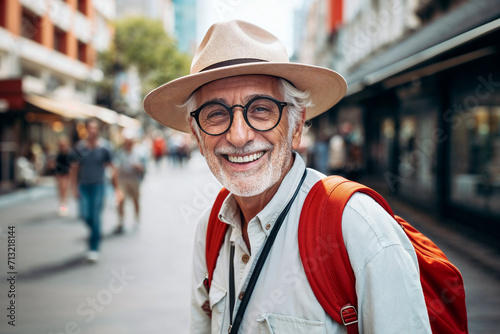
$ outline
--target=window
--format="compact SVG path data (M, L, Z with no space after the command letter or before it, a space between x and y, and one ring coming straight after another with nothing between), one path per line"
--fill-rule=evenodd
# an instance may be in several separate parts
M67 52L67 33L61 29L55 28L54 31L54 50L58 51L64 54Z
M6 14L7 16L6 9L6 1L8 0L0 0L0 27L6 27Z
M41 18L32 12L23 7L22 13L21 30L21 35L26 38L34 41L40 43L41 41Z
M87 0L77 0L77 10L83 14L85 15L89 14L87 12Z
M79 60L84 63L87 63L88 58L87 57L87 46L85 43L78 41L78 60Z
M479 106L468 114L459 115L461 123L453 128L453 139L451 151L452 187L451 200L458 205L481 209L492 214L499 215L500 211L498 204L500 200L500 106Z

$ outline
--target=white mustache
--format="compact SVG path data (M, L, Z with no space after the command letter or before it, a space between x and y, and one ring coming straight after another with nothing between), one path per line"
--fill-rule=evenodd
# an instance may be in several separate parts
M275 147L270 143L254 142L246 145L240 148L232 146L228 146L215 148L214 153L217 155L243 155L251 153L254 153L267 150L271 150Z

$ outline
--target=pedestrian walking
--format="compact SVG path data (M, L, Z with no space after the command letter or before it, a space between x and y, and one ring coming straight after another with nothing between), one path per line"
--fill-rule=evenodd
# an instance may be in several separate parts
M71 170L75 196L79 201L79 207L81 216L88 226L90 234L89 239L89 251L87 255L88 262L96 262L99 257L99 246L101 238L101 218L105 197L105 168L111 168L111 178L113 186L115 189L115 195L118 202L122 200L123 195L118 185L116 169L112 163L112 155L107 143L100 138L99 124L97 120L91 119L86 122L87 138L79 141L71 153Z
M61 217L64 217L68 215L68 195L70 188L70 159L71 147L68 138L65 136L61 136L58 140L58 152L54 160L51 164L54 170L57 184L59 199L59 208L58 212Z
M157 130L153 132L152 149L152 155L156 164L156 166L159 166L163 158L167 152L166 150L167 146L166 140L165 139L163 135L160 131Z
M116 235L124 232L125 220L125 199L130 198L133 202L135 217L135 223L137 227L140 221L140 186L146 171L147 162L144 153L140 148L135 146L135 137L129 134L125 134L122 148L116 152L114 161L117 172L119 185L124 195L118 203L118 225L115 230Z
M192 132L212 172L225 188L212 207L202 215L196 232L192 280L191 333L344 333L356 327L364 333L431 333L430 322L419 275L419 264L412 244L393 216L369 196L358 192L351 196L341 214L343 238L355 281L357 299L340 310L341 321L326 311L305 269L306 264L322 260L315 252L304 261L299 250L298 238L304 235L299 228L302 213L307 219L314 214L304 204L312 187L322 184L323 174L306 167L302 158L297 154L305 121L333 107L345 94L347 87L342 75L325 68L289 62L285 47L275 36L255 25L240 20L214 24L204 37L193 59L190 75L170 82L149 93L144 102L145 111L163 125L185 132ZM333 253L338 247L329 242L330 249ZM322 271L316 267L315 275ZM340 282L326 282L335 285Z
M336 175L344 175L344 170L346 163L346 150L345 143L343 137L339 133L335 132L335 134L330 138L329 142L328 163L329 173Z

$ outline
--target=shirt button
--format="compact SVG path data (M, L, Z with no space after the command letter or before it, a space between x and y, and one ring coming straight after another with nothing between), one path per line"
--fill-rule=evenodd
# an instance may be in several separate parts
M248 262L250 257L248 256L250 255L245 254L242 256L242 260L245 264L246 263Z
M241 292L238 297L240 301L241 299L242 301L244 294L244 292Z
M270 224L267 224L265 227L266 230L269 230L271 226Z

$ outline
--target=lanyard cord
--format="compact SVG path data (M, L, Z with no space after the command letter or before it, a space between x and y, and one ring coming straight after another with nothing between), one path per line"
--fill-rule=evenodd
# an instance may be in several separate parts
M307 168L303 174L294 194L277 219L275 224L264 245L254 270L250 278L239 307L233 323L233 316L235 300L234 263L234 245L231 246L230 261L230 272L229 276L230 290L230 325L227 333L238 333L239 328L245 311L252 293L255 287L258 278L279 230L295 199L304 181L307 174Z
M231 244L230 257L230 277L229 281L230 285L230 326L229 334L231 331L231 329L233 321L233 315L235 300L235 292L234 271L234 260L235 246Z

